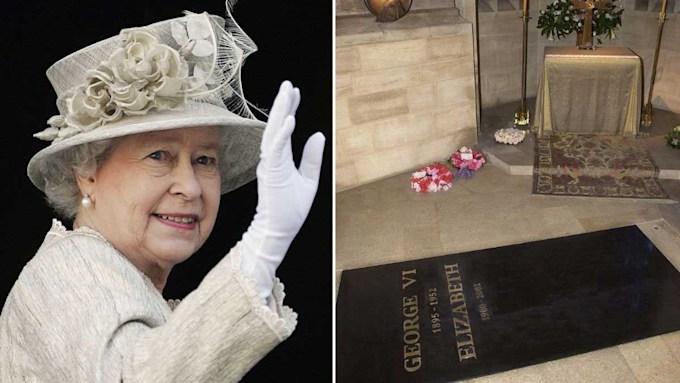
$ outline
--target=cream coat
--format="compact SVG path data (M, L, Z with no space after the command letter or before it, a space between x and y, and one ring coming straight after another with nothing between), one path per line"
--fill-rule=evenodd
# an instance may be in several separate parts
M207 275L196 290L190 294L173 310L147 277L115 249L96 231L86 228L69 231L55 220L37 254L24 268L10 293L0 316L0 382L236 382L256 363L280 342L289 337L296 325L296 314L283 304L283 286L277 280L273 293L276 304L276 313L261 305L254 281L244 275L240 268L240 246L236 246Z

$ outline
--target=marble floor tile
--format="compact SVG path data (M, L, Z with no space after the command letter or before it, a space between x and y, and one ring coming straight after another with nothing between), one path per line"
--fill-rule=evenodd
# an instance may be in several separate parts
M523 368L512 370L496 374L463 381L466 383L552 383L543 374L541 366L531 366Z
M430 257L442 254L442 247L437 225L431 225L429 226L412 226L404 227L404 246L406 254L413 254L414 257L419 258Z
M628 365L635 375L639 382L662 383L677 383L680 378L680 363L675 357L670 349L661 337L658 336L622 345L618 347L626 360Z
M671 351L677 362L680 363L680 331L676 332L662 335L661 338L665 343L666 345Z
M615 347L613 347L550 362L542 364L544 375L550 383L581 383L586 382L609 383L639 383L620 351Z

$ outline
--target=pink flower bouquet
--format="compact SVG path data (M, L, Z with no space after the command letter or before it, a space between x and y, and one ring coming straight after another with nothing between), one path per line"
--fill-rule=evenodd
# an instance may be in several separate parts
M463 146L459 151L452 154L450 160L451 165L459 169L454 176L459 177L468 178L473 176L475 171L482 167L482 166L486 161L482 153Z
M452 186L453 175L448 167L440 163L434 163L422 168L412 174L411 181L411 188L417 192L436 192L442 190L449 190Z

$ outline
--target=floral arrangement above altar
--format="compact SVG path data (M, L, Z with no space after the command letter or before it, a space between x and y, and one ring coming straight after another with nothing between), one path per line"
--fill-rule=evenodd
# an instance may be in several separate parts
M591 0L587 1L571 0L555 0L548 4L545 10L541 10L537 27L541 30L541 34L547 37L549 41L554 41L554 38L560 39L570 34L575 31L582 33L584 29L584 23L587 18L589 12L592 12L591 16L592 22L592 36L605 36L610 39L616 39L615 32L621 24L622 9L615 4L623 0L603 1L595 1ZM602 44L602 41L598 38L598 43Z

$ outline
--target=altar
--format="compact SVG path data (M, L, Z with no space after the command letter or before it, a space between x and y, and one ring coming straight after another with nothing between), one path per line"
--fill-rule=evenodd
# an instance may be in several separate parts
M577 47L545 47L543 72L539 78L534 124L538 136L542 137L557 133L611 134L627 136L638 135L642 102L642 63L640 57L627 48L599 48L595 50L579 50Z

